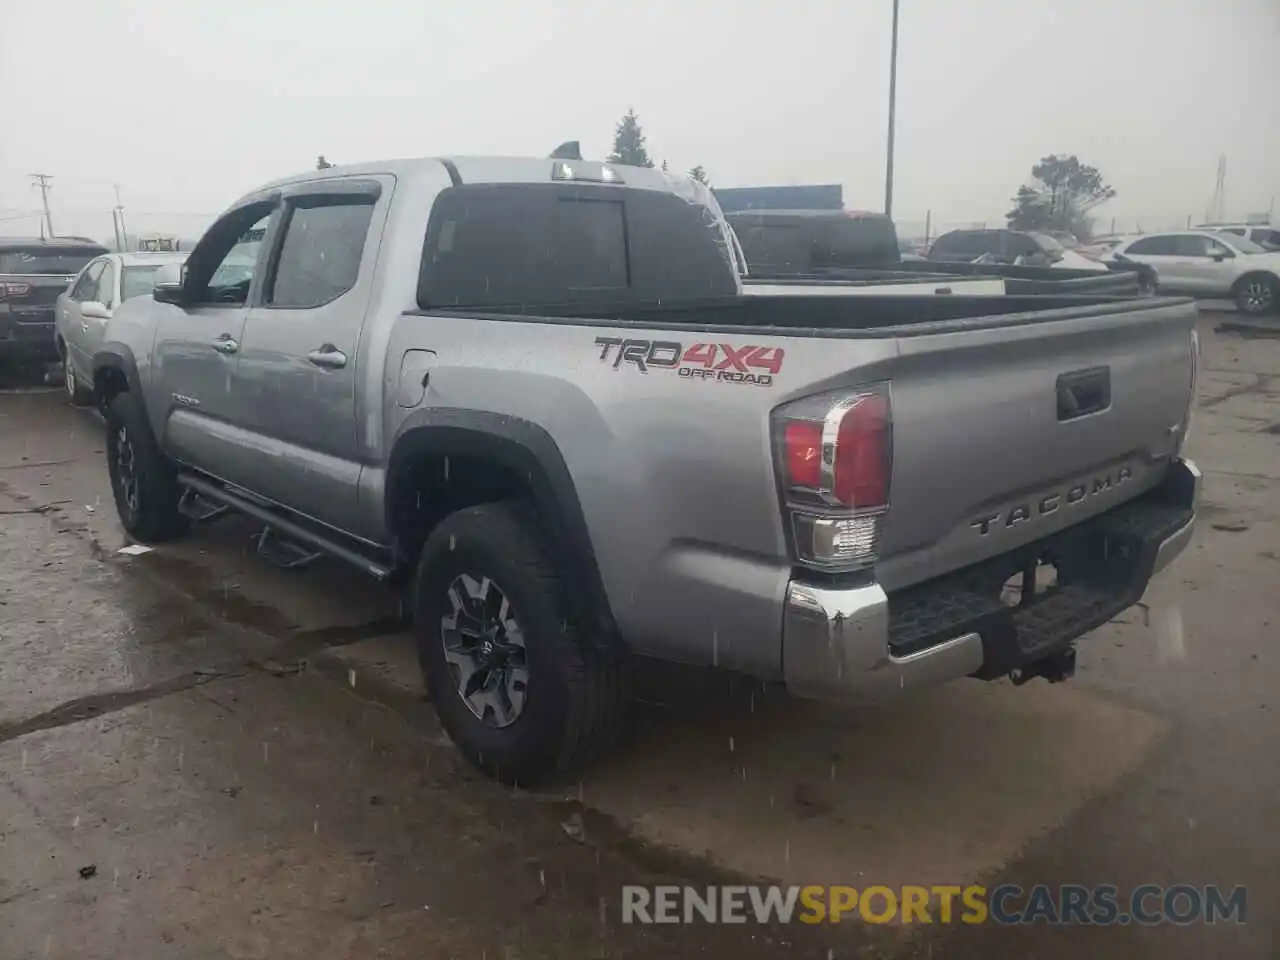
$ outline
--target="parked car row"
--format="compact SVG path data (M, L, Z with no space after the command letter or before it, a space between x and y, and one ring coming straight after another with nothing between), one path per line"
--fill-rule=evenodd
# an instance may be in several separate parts
M756 294L787 283L793 292L830 293L837 282L846 293L908 293L928 292L952 294L1090 294L1133 295L1154 290L1158 281L1154 269L1128 261L1098 263L1061 248L1050 236L1004 230L956 231L940 236L923 257L903 255L893 220L881 214L835 210L811 211L755 210L728 214L747 261L745 293Z
M120 522L137 540L167 541L232 511L259 521L262 558L292 568L327 555L404 589L426 683L445 730L470 762L500 779L528 784L586 762L609 744L627 716L631 659L646 656L737 669L803 696L865 703L958 677L1064 680L1073 674L1075 641L1140 599L1151 577L1187 546L1194 527L1200 472L1181 456L1197 370L1196 307L1187 299L1065 295L813 295L821 279L803 277L800 291L744 295L753 241L738 238L707 188L659 170L564 159L443 158L334 167L280 180L248 192L212 224L181 269L162 267L151 296L122 299L96 340L88 367L107 421L106 460ZM106 266L75 303L101 302ZM1006 603L1012 577L1022 599Z

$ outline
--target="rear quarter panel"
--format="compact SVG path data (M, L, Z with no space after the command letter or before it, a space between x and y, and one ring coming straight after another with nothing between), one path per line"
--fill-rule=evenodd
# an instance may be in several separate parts
M790 572L770 451L769 413L778 403L831 386L876 378L879 359L887 361L896 351L894 340L832 342L744 333L711 334L672 329L634 328L415 314L398 319L388 343L386 380L393 384L405 349L435 350L425 404L480 410L534 422L551 434L573 478L615 619L634 651L679 660L736 667L769 677L779 674L781 605ZM732 382L663 368L618 361L618 347L598 343L601 337L663 342L669 355L685 356L698 343L715 352L715 366L726 362L725 345L740 355L744 347L759 346L781 350L781 368L764 383ZM388 405L388 438L414 412Z

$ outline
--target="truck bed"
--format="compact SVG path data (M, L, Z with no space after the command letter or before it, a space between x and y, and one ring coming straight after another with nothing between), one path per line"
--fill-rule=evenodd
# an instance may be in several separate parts
M961 296L934 296L862 295L813 297L801 294L781 294L661 303L525 304L485 308L485 313L500 316L513 315L550 322L565 321L652 327L689 326L699 329L772 331L785 336L828 337L888 337L958 329L972 330L1170 310L1195 310L1190 299L1154 298L1138 301L1119 297L1054 295ZM473 313L463 309L431 312Z
M499 320L503 328L485 337L487 363L528 368L552 363L587 396L608 397L610 436L683 437L676 449L661 445L648 455L680 467L670 485L652 473L640 498L682 504L680 527L688 537L752 555L777 555L760 524L726 525L723 517L774 511L759 478L744 486L744 474L766 469L771 460L767 426L772 408L813 393L887 382L893 394L893 503L882 529L877 576L889 590L906 587L1020 547L1125 502L1158 484L1180 443L1192 385L1196 308L1190 300L1169 298L889 296L814 297L801 295L726 298L687 304L549 307L464 312L424 311L424 318L450 316L438 342L448 345L454 325ZM775 370L729 369L748 346L776 358ZM718 497L692 508L687 485L694 476ZM582 424L591 415L568 404L551 415ZM666 351L667 363L640 364L648 350ZM704 404L717 415L705 424L688 420ZM609 449L617 440L601 438L594 448ZM1085 393L1072 393L1079 379L1089 381ZM1080 398L1084 414L1067 408ZM637 529L636 550L648 534ZM654 544L653 563L666 546ZM700 362L714 353L716 366Z
M822 268L800 273L767 268L752 268L746 282L750 284L777 283L829 283L839 281L862 283L888 283L954 280L1001 279L1010 295L1089 295L1138 296L1143 290L1139 272L1117 263L1109 272L958 262L903 261L886 267L844 268Z

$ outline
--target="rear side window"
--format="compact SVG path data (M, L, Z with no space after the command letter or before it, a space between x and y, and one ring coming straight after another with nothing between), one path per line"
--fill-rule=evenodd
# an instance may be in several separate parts
M265 301L275 307L308 308L320 306L338 298L353 288L357 278L373 210L372 198L318 198L295 206L289 214L275 272Z
M1255 243L1271 246L1280 246L1280 231L1269 229L1256 229L1251 232L1250 237Z
M811 248L799 223L776 220L772 222L748 215L742 217L729 217L738 237L749 268L806 270L810 265Z
M939 237L930 248L929 256L963 256L976 258L987 251L988 245L982 233L956 231Z
M663 192L602 185L549 183L545 184L478 184L447 188L435 201L424 243L418 295L420 307L489 307L564 303L652 301L727 296L738 293L737 269L719 221L708 207Z

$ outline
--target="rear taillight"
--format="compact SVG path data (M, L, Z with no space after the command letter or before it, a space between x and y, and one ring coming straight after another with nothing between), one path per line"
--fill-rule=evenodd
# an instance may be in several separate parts
M27 296L31 290L30 284L18 282L0 282L0 299L15 299Z
M880 517L888 509L892 459L891 401L887 383L843 393L822 395L787 404L774 412L775 459L796 561L804 565L835 573L863 568L875 563Z

